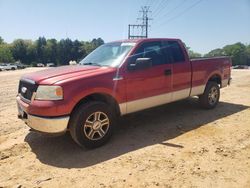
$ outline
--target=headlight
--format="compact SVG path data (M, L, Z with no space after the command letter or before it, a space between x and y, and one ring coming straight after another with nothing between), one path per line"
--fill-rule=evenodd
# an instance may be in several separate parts
M35 97L36 100L62 100L63 98L63 90L61 86L47 86L39 85Z

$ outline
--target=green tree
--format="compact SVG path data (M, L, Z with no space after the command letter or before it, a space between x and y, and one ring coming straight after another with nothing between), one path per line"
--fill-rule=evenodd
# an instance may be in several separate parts
M184 45L185 46L188 53L189 58L197 58L202 57L202 54L201 54L197 52L192 51L190 47L186 46L185 42Z
M71 50L73 47L73 42L69 39L63 39L59 41L58 48L59 58L58 56L59 64L62 65L68 65L69 61L72 60L71 54Z
M96 39L94 39L90 42L83 42L82 47L86 53L86 55L90 53L95 49L101 45L104 44L104 41L100 38Z
M91 53L93 51L94 47L92 43L90 42L83 42L82 47L83 49L86 53L87 54Z
M55 39L50 39L46 41L48 42L47 43L45 47L45 57L47 58L47 62L49 63L53 63L57 65L59 65L58 58L58 47L57 40Z
M100 45L104 44L104 41L100 38L94 39L89 42L79 41L77 40L73 41L69 39L63 39L58 42L56 39L48 39L48 40L44 37L40 37L34 42L30 40L25 40L19 39L8 45L4 41L0 36L0 45L5 45L1 47L1 59L5 61L6 60L11 61L16 60L28 65L33 64L41 63L45 64L50 63L54 63L58 65L67 65L71 60L78 61L87 55ZM6 44L8 47L7 49Z
M250 46L249 44L246 48L247 61L247 65L250 66Z
M227 45L224 47L223 48L224 51L227 56L231 56L232 57L232 61L233 65L246 65L247 63L247 59L246 46L243 44L239 42L231 45Z
M203 56L199 53L195 52L191 50L188 50L189 58L199 58Z
M14 62L14 59L12 55L11 50L9 46L10 45L5 44L1 44L0 47L0 62L5 63L9 63Z
M37 59L35 58L37 58L37 54L36 47L35 43L31 41L30 40L27 44L26 56L27 56L26 60L26 64L30 65L32 64L36 64Z
M80 60L84 57L86 56L86 52L84 48L82 48L82 43L80 41L76 40L73 42L73 48L71 50L71 60L79 62L78 61Z
M230 56L232 59L232 64L235 65L250 65L250 47L239 42L234 44L224 46L222 49L218 48L211 51L207 54L204 56L208 57L225 56Z
M96 39L94 38L91 42L94 48L96 48L105 43L104 42L101 38Z
M0 35L0 45L5 43L4 42L4 41L2 37Z
M27 41L20 39L15 40L12 44L12 49L11 47L12 54L14 58L16 61L20 61L25 64L28 64L27 57L27 51L28 45Z
M37 41L35 42L36 48L36 55L37 53L36 61L39 63L47 64L48 62L46 50L46 47L47 41L45 37L39 37Z
M203 55L206 57L212 57L221 56L225 55L225 51L222 49L218 48L216 49L215 49L209 52L210 53Z

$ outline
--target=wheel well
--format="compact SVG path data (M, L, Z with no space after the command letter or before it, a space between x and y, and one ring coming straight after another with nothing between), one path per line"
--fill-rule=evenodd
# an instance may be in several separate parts
M118 104L114 98L110 95L102 93L95 93L91 94L87 96L86 96L77 103L71 113L73 113L75 109L79 106L84 103L86 103L90 101L98 101L103 102L111 106L112 109L114 109L115 113L120 116L120 109Z
M218 75L212 75L214 76L210 77L208 81L212 81L217 83L217 84L221 86L221 77Z

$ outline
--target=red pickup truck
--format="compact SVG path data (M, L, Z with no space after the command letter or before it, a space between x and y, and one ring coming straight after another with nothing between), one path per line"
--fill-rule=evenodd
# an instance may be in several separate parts
M30 128L39 132L56 134L63 133L69 130L73 139L81 146L91 148L100 146L106 142L111 136L114 126L116 118L123 115L194 96L199 96L199 100L202 107L209 109L213 108L217 105L220 95L220 88L226 87L230 83L231 65L231 61L229 57L207 58L190 60L183 44L180 39L137 39L135 40L126 40L107 43L99 47L81 61L79 65L58 67L28 74L22 77L20 81L17 99L19 118L23 119Z

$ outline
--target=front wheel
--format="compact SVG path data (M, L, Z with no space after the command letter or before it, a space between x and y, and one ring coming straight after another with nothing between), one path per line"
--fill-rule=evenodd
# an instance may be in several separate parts
M87 102L89 103L84 103L79 106L73 113L71 118L69 127L71 136L76 143L82 147L91 148L95 148L100 146L104 144L108 141L112 134L113 130L113 126L114 120L112 111L109 106L105 103L101 102Z
M199 100L201 107L205 108L206 109L211 109L216 107L219 101L220 95L220 89L217 83L215 82L208 82L206 86L205 90L203 94L199 96Z

